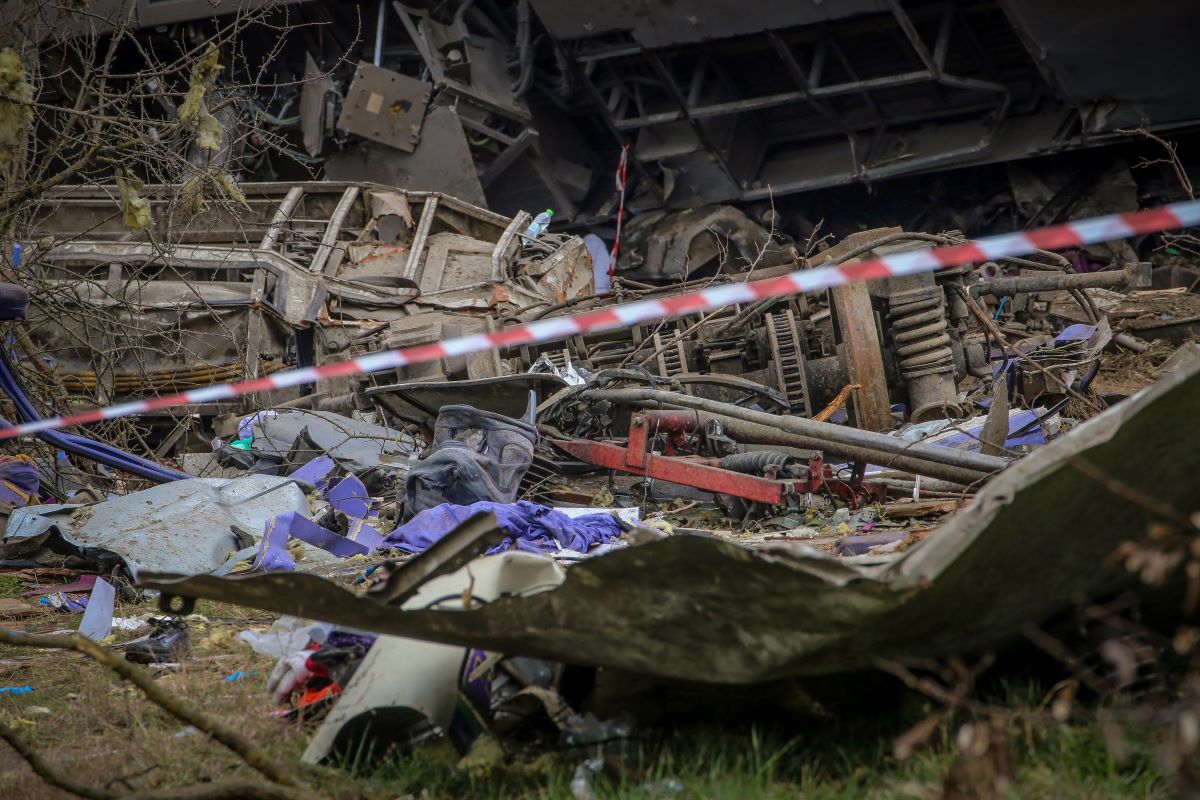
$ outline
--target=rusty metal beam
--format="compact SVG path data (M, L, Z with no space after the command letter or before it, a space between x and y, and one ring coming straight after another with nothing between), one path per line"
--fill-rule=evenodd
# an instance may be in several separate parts
M1066 274L1052 273L1041 275L996 278L972 284L968 287L972 295L976 297L983 294L1008 295L1023 293L1091 288L1108 288L1130 286L1143 288L1149 286L1149 264L1134 263L1119 271L1106 271L1091 273Z
M632 437L629 446L580 440L554 440L554 445L584 462L621 472L653 478L717 493L736 496L744 499L776 505L783 505L795 482L772 480L735 472L714 466L716 459L703 459L667 457L636 450Z

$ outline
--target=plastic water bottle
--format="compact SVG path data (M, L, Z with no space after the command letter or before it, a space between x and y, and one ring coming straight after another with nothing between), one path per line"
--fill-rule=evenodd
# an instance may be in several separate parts
M548 228L554 213L552 209L547 209L536 217L524 232L523 236L527 239L531 240L536 239Z

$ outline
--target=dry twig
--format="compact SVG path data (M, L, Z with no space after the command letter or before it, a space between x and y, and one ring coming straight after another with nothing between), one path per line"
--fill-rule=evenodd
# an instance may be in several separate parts
M239 756L248 765L273 782L282 786L290 787L301 796L302 788L293 776L233 729L193 708L169 694L155 682L149 674L129 662L117 657L106 649L80 634L66 635L38 635L0 628L0 643L16 646L68 650L78 652L107 667L139 688L147 698L178 719L203 731Z

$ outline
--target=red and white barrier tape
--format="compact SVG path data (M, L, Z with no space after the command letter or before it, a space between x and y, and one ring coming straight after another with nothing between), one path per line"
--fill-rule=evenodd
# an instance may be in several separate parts
M622 145L618 164L615 175L615 188L619 196L616 220L616 227L613 244L610 253L610 259L607 273L610 281L610 285L615 274L615 270L620 247L626 195L629 153L631 145L628 141Z
M222 384L22 424L0 430L0 440L186 405L213 402L255 393L311 384L324 379L366 374L453 356L564 339L576 334L609 330L730 305L821 290L852 282L913 274L1009 256L1025 255L1039 249L1055 250L1200 224L1200 201L1190 201L1142 211L1103 216L1030 231L991 236L963 244L907 251L858 262L800 271L751 282L725 284L690 293L617 305L572 315L544 319L503 330L377 353L347 361L274 373L258 379Z

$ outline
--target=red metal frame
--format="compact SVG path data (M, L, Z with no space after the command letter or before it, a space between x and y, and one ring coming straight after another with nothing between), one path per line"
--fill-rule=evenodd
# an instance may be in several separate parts
M687 433L696 429L695 413L655 411L652 415L637 412L631 416L627 444L578 440L554 440L554 445L584 462L609 469L652 478L772 505L784 505L790 496L827 489L853 507L883 498L884 487L877 484L861 483L861 471L857 468L851 483L838 479L819 453L809 459L807 479L780 480L772 476L762 477L721 469L719 459L672 455L687 447ZM666 456L650 452L649 445L659 433L667 433Z
M728 471L715 466L717 460L692 457L668 457L631 449L616 444L578 440L560 440L553 443L582 461L606 468L663 480L713 492L733 495L750 500L776 505L782 504L792 488L790 482L774 480Z

